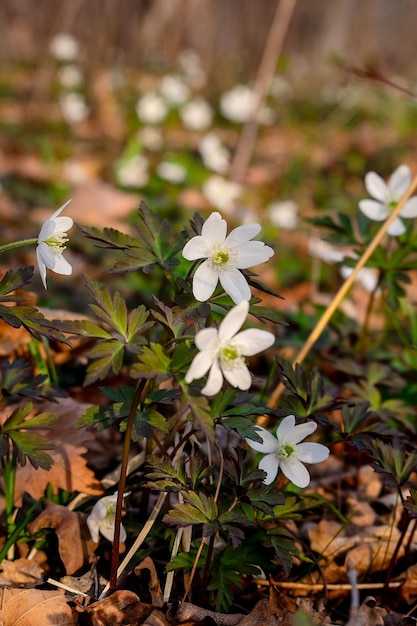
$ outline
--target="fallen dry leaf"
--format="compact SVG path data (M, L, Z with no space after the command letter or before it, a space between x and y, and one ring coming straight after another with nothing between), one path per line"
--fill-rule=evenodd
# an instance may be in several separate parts
M54 590L53 591L34 589L26 590L5 588L0 590L1 594L0 611L0 625L5 626L76 626L78 622L70 607L67 603L63 592Z
M87 515L80 512L69 511L66 507L49 502L47 502L45 509L33 522L28 525L28 530L32 535L42 529L49 528L54 529L58 539L58 546L59 554L68 575L72 575L82 567L90 562L97 544L92 541L86 522Z
M151 594L152 604L158 606L162 606L163 602L163 596L158 575L153 561L150 557L146 557L135 567L134 572L136 576L140 576L141 572L145 569L149 571L150 575L150 580L148 584L148 587Z
M42 432L57 448L48 452L55 462L49 471L40 469L36 470L28 463L23 467L19 467L17 471L15 493L15 506L21 506L23 493L27 491L36 501L43 496L48 485L52 484L55 494L60 488L69 492L75 491L92 495L100 495L104 492L101 484L95 477L93 472L87 467L87 461L83 456L88 452L88 440L94 441L94 434L83 429L76 430L73 426L86 409L87 405L79 403L70 398L65 398L53 403L43 403L37 410L42 411L48 411L59 416L59 420L49 429Z
M43 582L43 571L39 564L33 560L30 560L26 558L20 558L13 561L3 560L0 565L0 584L6 586L17 586L21 588L31 588Z
M77 612L88 614L91 621L91 626L113 626L116 624L142 624L147 617L153 612L155 607L152 605L140 602L139 598L135 593L125 590L120 590L115 592L110 596L96 602L86 607L77 607Z

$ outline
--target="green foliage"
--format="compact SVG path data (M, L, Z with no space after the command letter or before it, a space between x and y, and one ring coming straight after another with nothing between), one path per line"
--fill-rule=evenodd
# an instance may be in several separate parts
M50 413L46 412L27 418L33 410L32 402L25 404L27 405L16 408L6 420L0 430L0 456L5 456L9 454L9 444L11 443L16 459L23 467L28 460L35 469L39 467L48 470L53 463L52 457L43 451L54 449L54 445L50 444L45 436L32 432L34 430L47 428L57 421L58 418Z

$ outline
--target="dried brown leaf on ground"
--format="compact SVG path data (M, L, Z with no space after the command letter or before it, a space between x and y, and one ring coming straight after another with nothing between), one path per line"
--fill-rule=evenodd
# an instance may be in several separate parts
M136 594L127 590L118 590L110 596L96 602L87 607L77 607L77 612L89 615L91 626L113 626L116 624L143 624L145 619L156 609L153 605L142 603Z
M32 588L43 582L43 571L39 564L33 560L30 560L26 558L20 558L13 561L5 559L0 563L0 585L9 586L17 586L21 588Z
M91 540L91 536L86 523L86 514L79 512L70 511L65 507L54 503L48 502L45 509L28 527L29 532L33 535L42 529L49 528L54 529L58 539L58 546L59 554L68 575L73 574L92 560L93 554L97 544Z
M53 591L34 589L26 590L5 588L1 590L0 615L0 625L6 626L76 626L78 621L67 603L65 596L61 591Z
M163 602L163 595L158 575L153 561L150 557L146 557L135 567L134 572L136 576L140 576L142 571L145 569L149 571L150 576L150 580L148 584L149 591L150 591L153 604L157 606L162 606Z
M16 480L15 501L16 506L21 506L23 493L27 492L36 500L40 499L44 494L48 484L52 484L55 494L60 488L69 492L80 492L92 495L100 495L104 492L101 484L95 477L94 473L87 467L87 462L83 455L87 453L89 440L94 441L94 434L83 429L77 430L73 426L86 409L87 405L79 403L70 398L65 398L53 403L43 403L39 409L59 416L59 420L49 429L42 432L57 448L48 452L55 462L49 471L40 469L36 470L28 463L23 467L18 468Z

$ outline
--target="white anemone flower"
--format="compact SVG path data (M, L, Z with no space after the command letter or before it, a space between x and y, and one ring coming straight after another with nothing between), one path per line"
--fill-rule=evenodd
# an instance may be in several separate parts
M38 244L36 250L37 261L40 274L45 289L47 288L46 277L46 269L49 269L58 274L67 275L72 275L72 267L62 254L66 247L66 243L68 240L66 233L73 225L73 221L71 217L65 216L60 217L60 214L71 200L68 200L65 204L56 211L53 214L42 226L38 238Z
M369 219L377 221L383 221L387 219L393 209L395 208L402 197L407 191L411 184L411 173L409 167L405 165L401 165L395 170L386 183L376 172L368 172L365 177L365 185L368 192L373 199L364 199L359 202L359 208ZM417 217L417 196L413 196L407 200L398 217L391 223L387 231L391 236L401 236L406 230L401 218L413 218Z
M260 241L250 241L261 231L261 226L257 223L242 225L234 229L226 237L227 223L218 212L213 212L204 223L202 227L201 235L193 237L184 247L182 253L185 259L192 261L199 259L206 259L195 271L193 279L193 293L195 298L200 301L206 301L213 294L219 280L224 289L236 304L250 299L251 295L250 289L245 277L239 270L266 262L274 253L273 249Z
M114 494L109 496L106 496L97 501L87 519L87 524L92 538L95 543L99 543L99 532L107 539L112 542L114 538L116 506L117 502L117 493ZM123 542L126 540L126 532L122 524L120 530L120 541Z
M262 427L257 427L256 432L263 439L261 444L246 437L247 444L256 451L265 454L259 464L259 468L267 473L264 483L268 485L272 483L276 477L280 468L284 475L296 486L302 488L307 487L310 481L310 475L303 463L313 464L321 462L328 458L329 454L328 448L320 443L309 442L299 443L316 430L317 424L313 422L308 422L296 425L294 414L284 417L278 428L275 436Z
M238 183L228 180L221 176L217 175L212 175L203 182L201 190L204 196L209 202L210 204L219 209L226 212L232 212L240 195L242 194L242 186Z
M164 121L168 113L168 108L163 98L156 92L147 92L138 99L136 106L136 113L140 120L145 124L158 124Z
M213 116L212 106L203 98L196 98L183 106L180 111L180 116L183 124L186 129L194 131L202 131L207 129L211 125Z
M249 306L248 301L243 301L228 312L220 324L218 329L213 327L201 329L195 336L195 343L199 351L193 360L185 376L185 381L189 383L204 376L209 370L209 374L206 384L200 392L205 395L212 396L219 392L223 383L223 377L234 387L246 391L251 385L251 376L246 364L245 358L257 354L273 345L275 339L274 335L267 331L252 328L238 332L242 326L248 314Z

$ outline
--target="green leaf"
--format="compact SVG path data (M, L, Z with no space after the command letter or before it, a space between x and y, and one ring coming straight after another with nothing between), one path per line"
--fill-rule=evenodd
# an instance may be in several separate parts
M199 494L193 492L189 492L184 494L185 503L177 503L173 505L173 509L163 517L163 522L169 525L180 527L186 527L191 525L202 524L215 521L218 513L217 506L213 499L206 496L203 493Z
M170 374L170 369L171 359L160 344L152 343L148 346L142 347L138 362L131 367L131 376L139 378L155 378L161 375Z
M22 288L31 283L34 271L34 266L18 269L18 271L8 270L0 280L0 302L21 302L27 299L23 296L18 296L14 294L8 297L7 294Z
M131 247L139 247L138 241L132 237L113 228L104 228L103 230L99 230L98 228L86 226L78 224L78 228L90 239L94 241L98 247L117 249L121 250L130 248Z
M201 429L208 439L212 442L214 441L214 422L210 413L210 406L207 398L203 396L192 396L183 390L181 396L181 412L190 415L195 428Z

